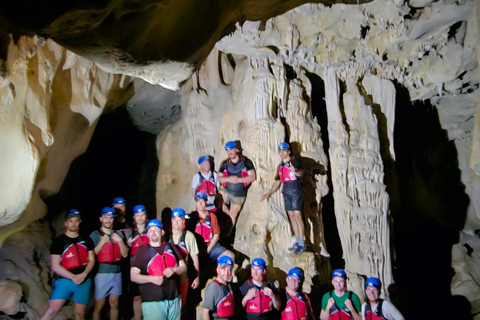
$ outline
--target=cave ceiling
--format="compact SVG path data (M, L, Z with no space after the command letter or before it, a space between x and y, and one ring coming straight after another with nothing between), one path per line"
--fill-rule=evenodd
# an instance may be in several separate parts
M119 73L141 78L153 84L159 84L170 89L177 89L206 58L217 41L227 34L235 30L235 24L250 20L266 20L307 2L320 3L330 5L338 3L349 4L357 4L371 2L367 0L331 0L315 1L295 0L291 1L275 0L257 1L253 0L233 1L152 1L148 0L132 1L84 1L65 1L53 0L33 1L22 0L0 2L0 24L1 36L0 59L5 60L10 33L16 37L36 34L53 40L77 54L92 60L108 72Z

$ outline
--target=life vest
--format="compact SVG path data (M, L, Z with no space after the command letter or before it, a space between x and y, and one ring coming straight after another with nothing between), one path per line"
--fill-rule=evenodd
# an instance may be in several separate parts
M281 314L281 320L308 320L308 314L311 309L310 301L307 295L303 293L299 293L298 292L296 296L292 296L285 292L286 296L286 304L284 309Z
M233 292L229 284L225 285L220 283L216 280L212 281L221 288L224 296L218 303L216 306L216 313L218 318L227 318L233 316L234 312L234 301Z
M272 298L266 295L265 296L264 290L259 290L257 296L247 301L246 306L246 311L247 313L256 314L263 314L272 311ZM251 287L255 286L251 280L247 280ZM265 287L265 284L262 284L262 289Z
M201 173L202 172L198 172L199 178L199 184L197 185L196 192L202 192L208 195L209 196L214 196L217 194L217 190L216 183L213 172L212 171L210 177L207 181L204 177Z
M287 182L296 181L297 179L297 177L292 169L292 167L290 163L281 163L278 167L278 175L281 181L281 182L285 183Z
M349 320L353 319L353 317L350 310L345 306L344 307L344 308L340 310L335 302L332 306L329 311L330 315L330 320ZM349 291L349 295L347 299L351 300L353 293ZM330 293L330 297L333 297L332 292L331 290Z
M222 172L224 177L228 177L230 175L240 177L246 177L248 176L248 172L245 167L244 165L244 161L245 161L244 157L242 156L239 161L235 166L232 162L231 159L227 159L226 165L226 169ZM250 183L243 183L243 187L247 187ZM222 186L226 187L228 183L224 182Z
M195 227L195 232L203 237L203 238L206 243L210 243L213 236L212 234L211 221L210 216L207 216L202 224L199 220L197 223Z
M387 319L383 317L382 309L383 299L379 299L377 306L377 310L375 313L372 309L370 303L367 302L364 311L364 319L367 320L385 320Z
M121 256L121 252L119 243L111 241L112 234L116 232L114 229L109 235L110 241L106 242L101 249L97 256L98 262L103 263L114 263L120 261L122 257ZM102 236L106 233L102 231L104 230L99 229L97 232L99 232L100 236Z
M172 248L169 244L166 244L164 250L160 253L155 250L149 243L145 246L148 248L150 255L150 259L147 265L147 274L151 276L163 276L163 273L166 268L171 268L175 267L177 263L177 259Z
M188 256L188 251L185 240L186 231L184 230L181 235L177 244L176 244L180 249L185 256ZM175 244L173 240L173 235L172 235L169 240L169 242L175 245Z
M85 266L89 263L89 256L85 241L79 235L77 243L73 243L69 241L65 244L64 249L62 253L60 262L62 266L68 270L74 269L78 267ZM69 236L65 238L70 239Z
M140 234L136 228L134 231L133 229L132 236L133 236L131 244L131 254L132 256L135 255L139 247L143 246L144 245L149 244L150 241L147 235L145 234ZM146 228L145 231L146 233Z

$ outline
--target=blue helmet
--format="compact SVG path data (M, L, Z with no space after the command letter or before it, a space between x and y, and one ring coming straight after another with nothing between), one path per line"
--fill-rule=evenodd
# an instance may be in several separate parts
M279 144L278 147L278 151L285 150L290 150L290 147L288 143L284 142L283 142Z
M332 279L336 277L340 277L346 280L347 278L346 272L342 269L337 269L333 271L332 275Z
M256 266L264 270L266 269L266 263L264 259L260 258L257 258L253 259L253 260L251 264L252 266Z
M108 215L113 216L111 217L116 217L115 210L113 208L109 207L104 207L101 212L101 216Z
M237 148L238 150L237 145L235 141L228 141L225 145L225 150L235 150Z
M171 215L172 219L174 217L179 217L183 219L185 219L185 217L186 213L184 209L180 208L176 208L172 210Z
M150 227L154 226L162 229L163 229L163 225L162 222L156 219L151 219L153 220L149 220L146 226L147 231Z
M298 278L296 279L301 280L303 279L303 273L301 269L296 267L294 267L288 271L288 277Z
M217 262L217 266L228 266L233 267L234 263L232 259L228 256L222 256L218 258Z
M67 220L73 217L79 217L77 218L81 219L81 215L79 210L77 209L70 209L68 213L66 213L65 218L65 220Z
M208 155L204 155L206 156L200 156L198 159L198 164L200 165L205 162L208 161L210 160L208 159L210 159Z
M206 193L202 192L198 192L196 193L195 194L195 201L197 201L201 199L205 200L206 202L208 198L208 195Z
M136 205L135 205L133 209L133 214L139 213L142 212L146 212L146 209L144 205L140 204Z
M378 289L379 291L381 288L381 282L378 278L374 277L369 277L371 278L367 278L364 285L365 289L368 287L374 287Z
M113 202L112 206L114 206L118 204L124 204L125 206L126 202L125 199L121 197L117 197L113 199Z

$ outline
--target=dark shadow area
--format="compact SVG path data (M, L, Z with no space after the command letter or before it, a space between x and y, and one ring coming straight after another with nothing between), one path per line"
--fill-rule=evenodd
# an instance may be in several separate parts
M344 267L343 252L337 226L334 208L333 189L331 174L329 151L328 119L325 99L325 85L323 80L318 75L311 73L306 73L312 85L311 100L311 107L313 116L316 118L318 124L320 125L323 144L323 148L326 154L328 160L328 164L326 170L329 193L322 198L321 211L323 220L325 237L328 252L330 255L330 262L333 269Z
M447 132L441 128L437 111L429 102L416 102L412 104L407 90L397 84L397 94L394 137L396 160L395 165L398 193L391 193L392 200L391 213L394 219L393 236L397 258L394 265L395 291L392 299L406 319L470 319L466 304L458 297L451 297L450 284L454 271L451 265L451 246L459 241L459 232L464 226L469 199L465 192L465 188L460 179L457 153L454 143L448 139ZM425 288L426 292L419 297L416 293L417 288ZM412 288L413 282L418 282L416 289Z

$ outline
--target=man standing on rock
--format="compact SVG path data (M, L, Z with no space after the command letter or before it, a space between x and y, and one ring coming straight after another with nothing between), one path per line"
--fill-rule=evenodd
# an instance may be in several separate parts
M265 281L265 279L267 272L266 262L261 258L254 258L251 264L251 279L247 280L240 288L240 291L243 297L242 304L246 311L246 320L259 320L263 319L268 320L276 319L277 312L273 309L279 310L281 306L281 301L276 293L275 294L276 289L273 284Z
M215 197L217 194L220 184L218 180L217 173L211 170L210 156L206 155L198 158L198 164L200 168L199 172L193 176L191 185L193 192L193 197L198 192L202 192L208 195L207 206L206 205L207 210L212 211L216 211L215 204Z
M335 269L332 274L332 284L335 290L325 293L322 299L322 309L320 315L320 320L332 320L343 319L348 320L353 319L358 320L362 319L359 313L361 309L361 304L358 296L354 293L346 290L346 284L347 276L345 271L341 269Z
M65 233L57 237L53 242L51 248L51 269L58 277L54 283L54 288L49 302L49 306L41 320L49 320L54 318L59 312L67 300L73 296L75 317L76 320L83 320L85 316L86 307L89 301L90 294L91 280L88 276L95 264L94 245L91 239L87 236L83 236L79 234L79 227L82 222L80 212L75 209L71 209L65 216L64 225L66 229Z
M101 228L91 233L90 237L93 241L95 245L95 252L99 263L98 272L95 277L95 305L93 313L93 320L101 320L101 312L108 296L110 308L110 319L114 320L118 319L119 311L118 312L119 298L122 294L122 278L120 260L128 256L128 248L123 237L122 233L113 229L115 214L114 208L104 207L101 212Z
M136 255L132 258L131 265L131 280L139 284L142 303L143 319L148 320L180 320L181 314L181 300L179 297L179 276L183 274L187 271L187 267L182 255L175 245L170 244L163 241L164 232L162 223L156 219L152 219L147 224L147 235L150 239L150 243L138 249Z
M303 208L302 190L300 178L303 172L299 161L293 157L291 157L290 150L290 146L285 142L279 143L278 150L279 154L282 160L280 164L278 165L274 183L270 190L259 199L262 201L267 200L273 193L277 191L283 182L283 188L282 193L284 198L285 208L289 216L295 237L295 244L289 249L294 251L295 256L301 253L305 250L304 230L305 229L302 212Z
M232 231L235 226L239 212L240 212L245 202L248 188L255 179L256 175L255 169L252 161L243 155L238 141L230 141L225 144L225 148L228 158L221 163L218 173L218 180L222 185L219 192L223 198L223 211L228 215L229 215L232 222Z

